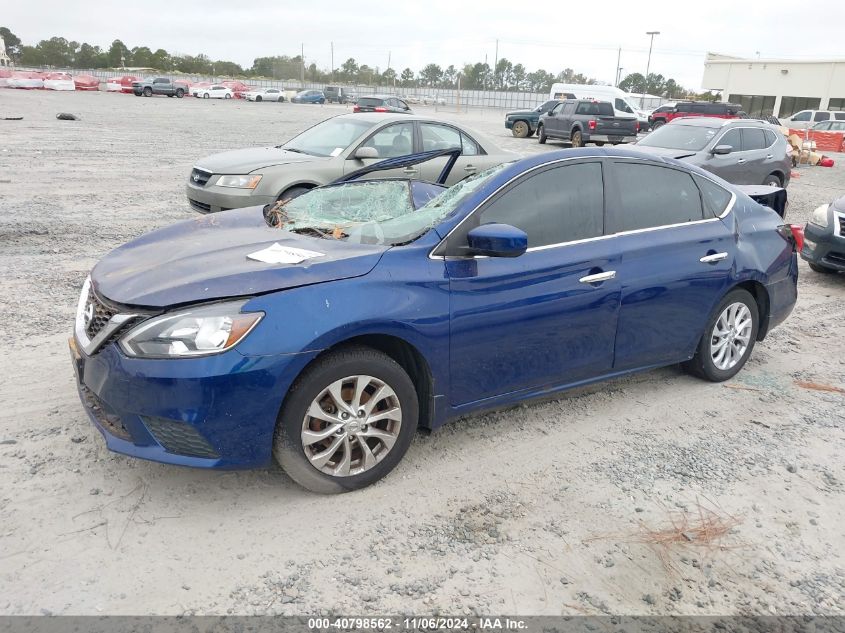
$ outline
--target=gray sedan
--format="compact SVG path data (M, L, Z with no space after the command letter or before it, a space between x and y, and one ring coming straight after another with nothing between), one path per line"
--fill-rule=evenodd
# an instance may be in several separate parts
M344 175L380 160L428 150L460 147L462 152L451 172L446 184L451 185L467 176L519 157L514 154L501 150L483 136L458 125L424 117L406 115L361 113L343 115L328 119L306 130L291 140L279 146L238 150L215 154L202 159L193 168L186 187L188 201L193 209L205 213L270 203L299 195L311 188L328 183ZM447 160L444 156L409 168L379 172L378 178L397 177L436 181Z
M784 187L788 185L792 166L790 149L783 134L775 127L765 122L745 119L728 119L702 117L676 119L660 127L635 143L637 149L645 152L668 156L696 165L719 176L730 183L742 185L767 185Z

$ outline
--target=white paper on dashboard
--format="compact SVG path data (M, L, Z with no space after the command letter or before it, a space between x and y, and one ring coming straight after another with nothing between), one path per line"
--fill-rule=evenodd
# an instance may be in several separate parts
M309 259L324 256L324 253L317 252L296 248L283 246L278 243L274 244L266 248L247 255L247 258L253 260L271 264L297 264Z

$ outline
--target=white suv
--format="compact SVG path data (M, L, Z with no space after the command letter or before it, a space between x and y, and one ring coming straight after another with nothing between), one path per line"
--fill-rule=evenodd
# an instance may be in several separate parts
M845 111L825 111L803 110L787 118L781 119L782 124L787 127L795 129L805 129L811 127L817 123L822 121L835 120L841 120L845 121Z

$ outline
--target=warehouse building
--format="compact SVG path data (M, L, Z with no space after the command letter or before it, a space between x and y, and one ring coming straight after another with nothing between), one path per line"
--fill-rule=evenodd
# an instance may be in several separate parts
M845 59L809 60L765 59L758 58L749 59L707 53L702 86L708 90L720 90L723 100L739 104L752 116L773 115L783 119L802 110L824 110L845 111Z

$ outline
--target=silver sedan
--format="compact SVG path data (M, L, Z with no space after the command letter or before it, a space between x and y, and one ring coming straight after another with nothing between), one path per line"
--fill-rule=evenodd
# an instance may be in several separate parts
M419 116L362 113L341 115L321 122L280 146L237 150L212 155L198 161L190 174L186 188L188 201L192 208L204 213L271 203L281 199L295 197L316 186L326 184L344 175L381 160L429 150L460 147L462 152L451 172L446 184L451 185L467 176L519 157L500 149L479 133L455 124ZM396 177L435 181L447 160L444 156L409 168L378 172L380 178Z

